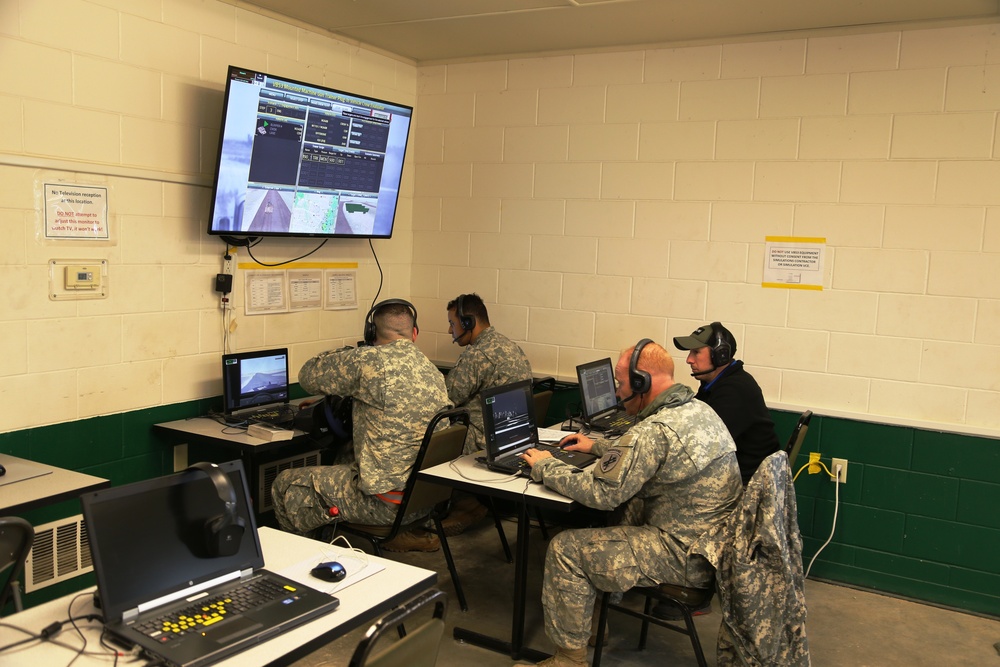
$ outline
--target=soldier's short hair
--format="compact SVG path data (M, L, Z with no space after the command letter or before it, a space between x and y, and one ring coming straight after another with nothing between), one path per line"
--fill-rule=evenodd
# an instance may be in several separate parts
M384 340L392 339L400 337L411 338L415 322L412 311L405 304L389 304L378 309L372 318L375 325L377 337Z

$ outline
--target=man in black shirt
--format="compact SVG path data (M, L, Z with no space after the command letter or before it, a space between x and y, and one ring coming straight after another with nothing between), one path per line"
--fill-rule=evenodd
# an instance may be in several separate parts
M692 376L699 380L700 384L696 397L711 406L725 423L736 444L738 461L744 486L748 483L762 460L780 448L774 425L759 386L751 374L744 370L742 361L734 359L737 347L734 335L718 321L698 328L689 336L673 338L677 349L689 351L686 361L690 367Z

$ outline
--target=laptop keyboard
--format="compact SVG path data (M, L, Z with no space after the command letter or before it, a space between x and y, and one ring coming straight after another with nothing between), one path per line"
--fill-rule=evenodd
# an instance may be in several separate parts
M504 459L494 462L494 466L506 469L512 473L516 473L521 471L530 472L530 466L519 456L515 456L508 459ZM541 451L547 451L551 453L553 457L564 461L573 456L573 452L567 451L557 446L543 443L538 443L534 447Z
M264 423L278 425L294 420L295 413L293 408L287 405L269 407L246 413L240 413L228 416L227 419L228 423L240 424Z
M632 417L626 413L621 413L608 418L599 418L591 421L589 425L592 429L603 431L617 431L627 429L634 425L634 421Z
M239 615L273 601L281 599L294 592L294 588L282 586L264 577L229 591L221 595L200 600L183 609L173 612L136 624L135 629L161 642L167 642L172 638L182 636L188 632L200 631L216 623Z

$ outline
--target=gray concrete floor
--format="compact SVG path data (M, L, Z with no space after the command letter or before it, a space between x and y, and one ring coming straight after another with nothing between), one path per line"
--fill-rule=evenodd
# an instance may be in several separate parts
M922 666L960 665L1000 667L1000 654L994 644L1000 643L1000 621L846 587L811 580L806 582L807 630L812 664L821 667L857 667L893 665ZM467 613L460 610L442 553L385 554L389 558L438 571L439 588L449 593L448 625L437 663L441 667L508 667L515 662L505 655L454 641L450 631L456 625L506 639L510 639L513 566L506 563L493 523L489 518L462 535L449 539L470 608ZM688 637L652 626L646 650L636 650L639 621L614 613L610 618L611 636L602 656L602 666L696 665ZM546 543L538 529L531 530L531 556L526 615L526 645L549 653L554 649L541 628L540 589ZM294 667L345 667L364 630L358 630L295 663ZM695 618L709 665L715 667L715 644L721 617L716 606L713 613ZM505 520L505 532L513 547L517 525ZM352 540L353 545L369 549L361 540Z

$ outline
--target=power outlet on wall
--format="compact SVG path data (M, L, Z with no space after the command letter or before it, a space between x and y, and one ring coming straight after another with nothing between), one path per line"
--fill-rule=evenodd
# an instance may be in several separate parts
M832 458L831 463L831 470L838 478L839 483L846 483L847 477L848 462L846 459L836 458Z

